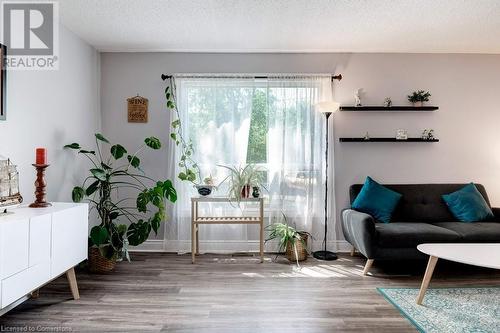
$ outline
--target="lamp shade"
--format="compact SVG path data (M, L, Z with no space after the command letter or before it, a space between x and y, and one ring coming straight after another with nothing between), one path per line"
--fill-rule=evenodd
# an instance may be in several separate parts
M339 108L340 104L334 101L324 101L326 102L322 102L315 104L315 107L318 112L326 113L331 112L336 112Z

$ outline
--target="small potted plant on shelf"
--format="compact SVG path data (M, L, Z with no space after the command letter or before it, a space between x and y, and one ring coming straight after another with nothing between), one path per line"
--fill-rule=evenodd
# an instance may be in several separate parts
M309 237L313 238L307 231L298 231L287 223L287 216L282 212L284 223L273 223L266 228L270 233L266 242L272 240L277 239L279 240L278 249L278 254L284 252L287 259L291 262L296 262L300 268L299 261L303 261L307 259L308 252L307 251L307 242Z
M206 196L210 195L213 191L213 190L217 188L214 184L214 180L211 174L209 177L205 177L203 180L203 184L198 184L194 185L198 192L201 196Z
M412 103L414 107L422 107L424 102L428 102L431 95L430 92L422 90L417 90L419 91L414 91L412 94L407 96L408 97L408 101Z
M263 182L263 170L254 164L247 164L244 168L219 165L221 167L229 170L231 172L222 183L229 178L229 187L228 196L232 199L239 201L245 198L249 198L251 195L258 198L260 194L259 188L264 187Z
M128 246L136 246L146 241L152 231L157 232L161 224L165 219L165 199L173 203L177 200L177 194L171 180L158 181L146 176L140 168L139 153L147 148L158 150L161 146L160 141L154 137L145 138L143 145L134 153L129 154L126 148L119 144L112 145L102 134L95 134L96 150L90 150L82 149L79 143L67 144L65 148L77 150L79 154L89 159L93 166L90 173L81 186L74 187L72 194L73 202L80 202L85 199L89 202L91 209L97 212L100 224L91 229L89 239L89 269L93 272L107 272L113 269L117 261L124 259L130 260ZM122 197L124 189L129 196L131 192L135 192L134 197ZM106 145L110 146L108 156L103 150Z

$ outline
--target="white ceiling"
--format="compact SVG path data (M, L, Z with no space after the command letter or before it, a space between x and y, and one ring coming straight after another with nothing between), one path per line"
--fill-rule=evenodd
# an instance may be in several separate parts
M60 16L63 24L101 51L176 51L199 52L414 52L437 53L500 53L500 0L292 0L60 0Z

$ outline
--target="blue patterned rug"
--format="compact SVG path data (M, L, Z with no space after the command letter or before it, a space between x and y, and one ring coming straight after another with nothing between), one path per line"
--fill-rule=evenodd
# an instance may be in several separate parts
M443 333L448 332L459 333L500 333L500 287L467 287L465 288L431 288L427 291L422 305L417 305L415 301L419 290L415 288L376 288L380 293L393 305L421 332L432 333L436 332Z

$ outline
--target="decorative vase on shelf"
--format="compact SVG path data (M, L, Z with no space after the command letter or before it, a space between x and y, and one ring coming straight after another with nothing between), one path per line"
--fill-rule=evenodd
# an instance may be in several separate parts
M259 198L260 196L260 190L258 186L255 186L251 189L253 189L252 193L252 197L255 198Z
M413 106L416 107L422 107L423 105L423 101L416 101L418 102L413 102Z
M242 187L241 194L241 198L249 198L251 193L251 186L247 184Z

